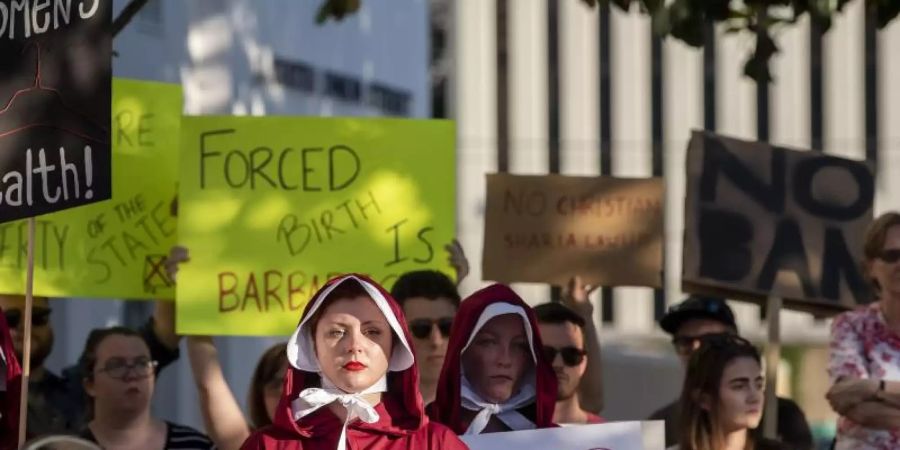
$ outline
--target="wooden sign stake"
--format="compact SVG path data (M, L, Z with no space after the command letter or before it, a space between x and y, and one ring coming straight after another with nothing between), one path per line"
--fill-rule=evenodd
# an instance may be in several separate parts
M777 376L781 353L780 336L780 314L782 307L782 298L773 296L768 298L766 310L766 317L768 328L768 343L765 350L766 378L765 401L764 417L765 421L763 425L764 437L771 439L777 439L777 398L776 394L777 384Z
M24 325L22 374L19 424L18 447L23 447L25 441L27 416L27 411L30 371L31 359L31 343L33 299L34 258L35 236L36 221L34 217L29 217L28 223L27 265L26 286L26 301L24 317Z

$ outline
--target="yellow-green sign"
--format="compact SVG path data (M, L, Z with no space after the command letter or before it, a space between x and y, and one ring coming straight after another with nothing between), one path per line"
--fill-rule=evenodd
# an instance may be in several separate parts
M178 130L181 117L181 88L176 85L114 78L112 114L112 182L113 196L110 200L36 218L35 263L34 291L36 295L56 297L120 298L129 299L173 298L174 290L163 269L162 260L174 244L176 221L172 214L172 203L176 196ZM0 224L0 292L24 294L28 231L27 220Z
M332 275L348 272L366 273L389 288L398 275L411 270L434 268L450 272L443 246L454 237L455 209L455 181L454 130L452 122L427 120L273 117L183 117L178 223L180 244L188 248L191 260L179 270L177 292L177 329L179 333L218 335L287 335L293 330L307 300Z

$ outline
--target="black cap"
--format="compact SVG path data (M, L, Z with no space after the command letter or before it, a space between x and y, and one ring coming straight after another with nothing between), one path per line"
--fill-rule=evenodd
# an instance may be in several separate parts
M670 306L667 312L660 321L661 328L670 334L674 335L680 326L687 321L693 319L709 319L717 321L736 330L737 328L733 312L724 299L715 297L691 296L681 303Z

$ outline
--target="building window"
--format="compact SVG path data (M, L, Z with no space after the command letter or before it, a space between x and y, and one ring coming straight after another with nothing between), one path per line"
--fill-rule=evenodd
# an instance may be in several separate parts
M373 107L377 108L390 115L401 116L408 116L410 108L411 96L408 92L388 87L384 85L376 83L372 83L369 87L368 92L368 104Z
M323 95L347 102L360 102L362 95L362 90L360 80L350 77L334 73L328 72L325 75L324 90Z
M315 89L315 72L312 67L306 64L298 62L291 62L276 58L274 62L274 67L275 77L278 83L289 88L305 92L312 93Z

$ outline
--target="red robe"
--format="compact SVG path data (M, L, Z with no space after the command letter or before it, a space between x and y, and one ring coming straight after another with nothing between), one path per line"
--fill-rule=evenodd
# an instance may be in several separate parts
M454 320L449 339L447 350L436 390L436 399L428 408L428 413L432 420L447 425L458 434L464 434L470 423L462 418L461 393L461 353L485 308L492 304L503 302L525 309L533 334L531 345L536 359L535 379L536 402L517 410L537 426L535 428L549 428L558 426L552 422L556 400L558 387L556 376L551 364L545 357L536 318L531 308L508 286L500 284L493 284L473 294L462 302Z
M430 449L467 450L467 446L448 428L428 419L418 387L418 373L416 363L409 368L401 372L388 372L388 391L383 394L381 403L375 407L380 419L371 424L358 420L352 421L347 430L347 450L426 450ZM319 374L299 370L289 365L289 370L285 377L281 401L276 409L273 424L256 431L243 443L242 450L336 450L343 423L326 406L297 421L293 421L291 403L306 388L319 386ZM387 300L392 311L402 326L407 343L412 341L401 309L387 291L373 281L361 275L352 275L378 288ZM339 277L329 281L312 299L317 298L331 284L342 281L344 277ZM300 320L306 317L315 301L310 300Z
M0 450L12 450L18 447L19 412L21 391L22 371L16 356L9 330L5 317L0 309L0 349L6 362L6 391L0 391L0 437Z

